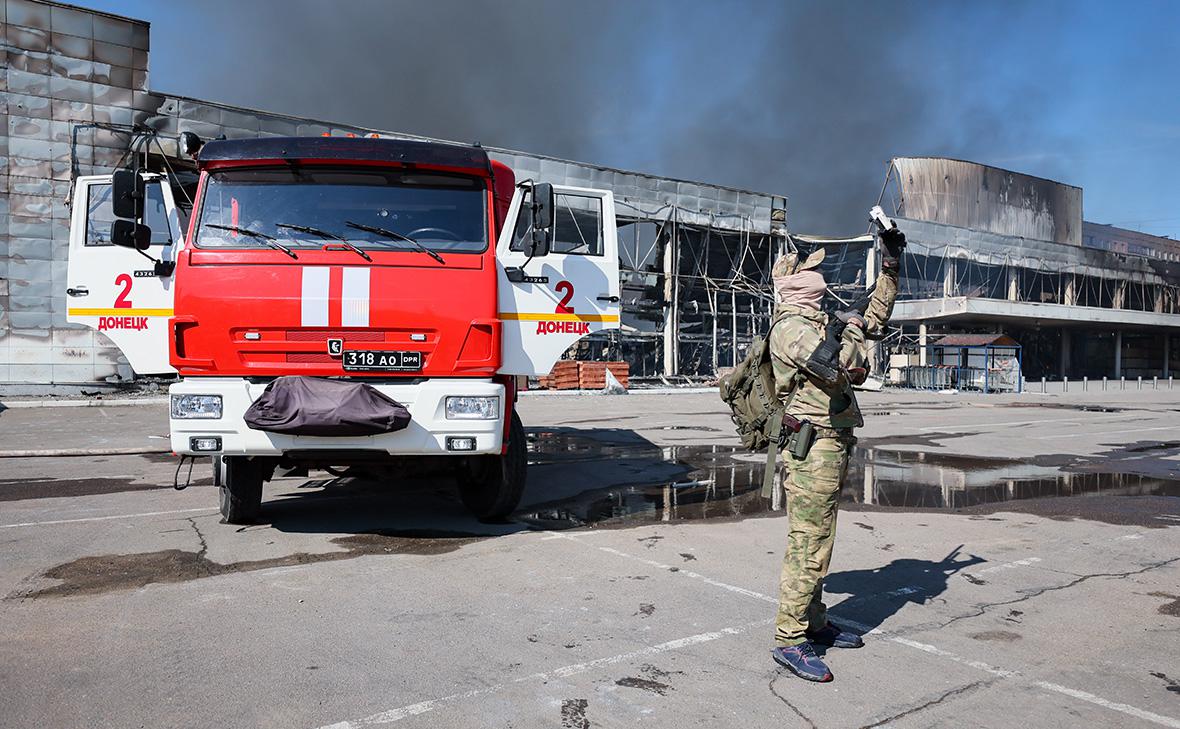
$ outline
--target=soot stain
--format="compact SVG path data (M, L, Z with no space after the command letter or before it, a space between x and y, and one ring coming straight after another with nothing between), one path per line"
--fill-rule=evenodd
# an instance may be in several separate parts
M666 696L668 691L672 688L669 684L654 680L637 677L625 677L615 681L616 685L623 687L639 689L662 696Z
M988 584L987 581L977 577L968 573L963 573L963 577L969 582L974 585L984 585Z
M985 631L971 634L968 636L975 640L984 641L989 641L1012 642L1019 640L1023 637L1020 634L1008 631L996 630L992 631Z
M645 618L650 616L655 613L656 608L654 604L645 603L641 603L638 611L633 615L640 615Z
M1150 675L1164 681L1166 685L1165 690L1172 693L1180 694L1180 683L1161 672L1151 671Z
M865 523L861 522L852 522L857 526L865 530L874 531L875 527Z
M1148 595L1155 597L1170 599L1171 601L1160 606L1157 610L1158 613L1174 617L1180 617L1180 596L1162 592L1152 592Z
M83 557L48 569L39 577L60 580L60 583L32 591L10 595L4 599L13 600L98 595L122 590L137 589L150 584L177 583L226 574L248 572L271 568L342 560L368 555L396 554L429 556L447 553L485 537L459 533L402 531L398 532L371 532L335 538L330 541L343 549L339 551L323 553L300 552L273 558L225 563L213 562L206 557L204 549L198 552L170 549L157 552Z
M562 729L589 729L590 723L586 716L586 712L588 708L588 699L577 698L579 699L567 699L563 700L561 708L561 725Z
M685 561L696 561L697 557L689 552L683 552L678 555Z
M134 491L170 489L171 483L164 484L140 481L133 477L69 479L0 479L0 502L28 500L35 499L84 496ZM212 478L193 479L191 486L212 486Z

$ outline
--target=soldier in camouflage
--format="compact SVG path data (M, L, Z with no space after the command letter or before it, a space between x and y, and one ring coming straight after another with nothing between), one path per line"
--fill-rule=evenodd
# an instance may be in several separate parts
M832 673L814 651L813 644L850 648L863 646L860 636L829 623L821 592L832 554L839 497L855 438L852 430L864 424L852 386L865 380L866 336L879 336L891 314L897 292L897 263L906 238L895 228L881 233L883 267L865 312L843 311L834 315L846 323L839 344L838 361L832 369L813 366L813 355L826 337L829 316L819 308L827 287L818 267L824 255L820 248L800 263L794 253L778 260L772 273L777 303L770 343L777 393L789 414L801 421L809 421L815 426L817 438L802 460L787 454L782 472L790 522L788 544L783 566L773 654L776 661L800 677L814 681L832 681Z

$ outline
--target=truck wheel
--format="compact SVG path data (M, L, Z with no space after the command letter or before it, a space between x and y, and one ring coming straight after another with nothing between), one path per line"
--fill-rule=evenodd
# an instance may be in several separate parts
M526 481L527 463L527 441L522 423L514 411L512 417L506 454L497 456L488 455L472 457L459 469L458 482L460 497L466 507L482 521L500 521L514 511L521 499Z
M263 486L263 473L260 462L244 457L227 457L217 456L213 458L214 480L219 492L219 510L227 524L249 524L254 522L260 511Z

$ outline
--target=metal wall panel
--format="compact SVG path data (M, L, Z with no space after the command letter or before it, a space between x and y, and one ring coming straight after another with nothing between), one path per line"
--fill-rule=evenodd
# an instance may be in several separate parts
M936 222L1009 236L1081 245L1082 188L971 162L941 158L895 158L892 163L901 191L901 214L908 218Z

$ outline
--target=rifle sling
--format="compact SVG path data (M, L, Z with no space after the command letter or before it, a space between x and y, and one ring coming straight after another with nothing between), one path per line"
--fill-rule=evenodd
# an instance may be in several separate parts
M782 408L776 411L771 420L771 433L778 434L778 438L772 440L767 447L768 454L761 493L763 498L772 498L773 493L777 454L780 448L781 433L784 417L805 377L800 370L796 372L795 384Z

